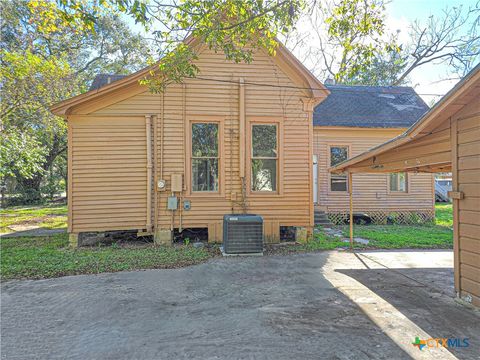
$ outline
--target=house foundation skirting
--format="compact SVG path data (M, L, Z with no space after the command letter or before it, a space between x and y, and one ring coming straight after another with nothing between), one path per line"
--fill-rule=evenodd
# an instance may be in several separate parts
M366 215L371 219L371 223L380 225L385 224L421 224L433 222L435 217L435 214L433 210L421 210L392 211L380 210L370 211L354 210L354 222L359 221L361 222L366 220L364 216L356 216L361 214ZM327 211L327 215L329 219L333 224L338 225L347 224L349 221L349 211Z

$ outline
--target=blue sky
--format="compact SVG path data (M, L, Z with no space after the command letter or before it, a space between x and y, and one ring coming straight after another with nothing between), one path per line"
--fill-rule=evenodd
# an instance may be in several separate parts
M440 14L443 9L448 6L449 7L458 6L462 5L466 7L475 5L478 0L394 0L389 4L387 6L387 10L392 17L404 17L413 20L417 18L425 18L433 14L433 15Z
M408 36L405 28L408 24L416 19L426 19L431 15L440 16L445 8L457 7L462 5L464 8L475 7L479 0L393 0L387 6L387 24L401 29L405 36ZM427 64L413 72L410 78L412 84L419 93L436 93L444 94L455 85L458 80L445 81L437 82L440 80L446 78L446 66L439 64ZM440 98L437 96L421 96L429 103Z

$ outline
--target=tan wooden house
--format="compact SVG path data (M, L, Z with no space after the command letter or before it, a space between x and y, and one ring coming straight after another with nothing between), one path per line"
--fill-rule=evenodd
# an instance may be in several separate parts
M189 40L187 44L196 48L200 72L196 78L187 79L181 84L171 84L161 94L153 94L138 82L158 69L154 66L128 76L103 75L96 78L90 91L52 106L53 113L64 117L68 123L68 216L68 230L74 243L82 243L80 234L117 231L137 231L143 234L154 234L158 241L168 243L174 234L186 229L208 229L208 240L218 242L222 240L222 218L227 213L251 213L263 216L265 241L279 241L281 229L300 227L310 231L314 225L314 211L344 210L345 188L333 194L327 187L328 167L326 146L346 144L354 154L394 136L416 120L419 115L410 116L408 125L376 129L347 127L314 126L314 109L333 92L316 79L287 49L280 45L274 58L259 50L251 64L234 63L195 40ZM409 192L396 196L387 194L387 177L375 178L385 184L382 195L373 191L370 196L376 210L382 210L383 196L391 198L392 208L401 203L408 210L418 209L433 210L432 177L409 178ZM365 199L366 209L370 200Z
M480 65L478 65L417 122L404 133L394 139L361 154L330 169L334 173L347 173L352 174L353 191L364 191L356 189L355 176L360 173L380 174L394 172L422 173L452 172L452 191L449 196L453 199L453 220L455 288L459 297L472 304L480 307ZM353 207L355 212L355 199L353 199Z
M252 64L234 63L195 40L189 40L189 45L196 48L200 73L195 79L185 79L184 83L170 85L162 94L153 94L138 82L158 67L149 68L57 104L51 109L55 114L65 117L68 123L69 203L68 230L72 234L121 230L138 230L145 233L155 233L160 240L169 241L174 229L208 228L209 241L222 241L222 219L225 214L246 212L261 215L264 219L265 238L271 241L279 239L280 226L313 227L312 174L313 108L330 93L289 51L280 45L275 58L258 51ZM177 197L177 204L167 202L173 195Z

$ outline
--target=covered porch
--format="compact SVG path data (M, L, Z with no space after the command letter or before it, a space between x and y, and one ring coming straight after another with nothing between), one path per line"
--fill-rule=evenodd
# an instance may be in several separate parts
M355 188L354 173L427 173L452 172L452 190L449 195L453 202L454 277L457 296L467 302L480 307L480 97L480 65L478 65L418 121L403 134L383 144L373 148L330 169L332 173L348 173L350 200L350 241L353 245L353 222L352 215L356 209L352 195Z

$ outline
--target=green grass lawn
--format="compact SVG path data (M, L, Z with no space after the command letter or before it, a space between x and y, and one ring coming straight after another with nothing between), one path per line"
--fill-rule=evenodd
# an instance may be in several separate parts
M2 279L23 278L35 279L80 274L89 274L139 269L179 267L199 263L219 254L218 249L198 248L191 246L155 247L152 243L139 246L131 245L119 245L91 247L72 249L68 247L68 235L64 233L48 237L0 238L0 270ZM355 248L360 249L370 248L385 249L418 248L452 248L452 204L436 204L436 225L354 225L354 236L370 240L368 245L355 243ZM40 207L19 207L0 211L2 218L1 232L10 232L9 226L31 224L43 228L62 228L66 226L66 206L52 205ZM334 236L329 236L319 230L310 241L304 243L283 245L268 250L266 254L282 254L347 248L349 244ZM342 230L345 237L349 237L347 225Z
M354 228L354 237L364 238L369 240L368 248L388 248L392 249L411 248L424 248L428 249L435 248L452 248L453 244L451 228L433 225L421 225L417 226L411 225L376 225L364 226L356 225ZM344 236L349 237L349 230L347 226L343 231Z
M453 215L452 204L450 203L436 203L435 208L435 221L436 225L443 226L452 227L453 225Z
M68 248L68 234L60 234L55 236L45 237L0 238L1 254L1 262L0 267L2 280L17 278L24 278L37 279L79 274L90 274L140 269L163 268L179 267L199 263L217 255L216 251L203 248L199 249L190 246L157 247L152 244L137 246L123 247L118 245L73 249Z
M67 227L67 206L65 205L52 204L52 205L37 206L33 207L14 207L0 210L1 225L0 226L0 233L7 233L15 231L10 226L14 226L36 227L46 229L58 229Z
M354 225L354 237L358 237L370 240L367 248L453 248L453 235L451 227L453 226L452 211L452 204L448 203L437 203L435 207L435 224L415 225ZM349 228L347 226L343 228L343 236L349 237ZM357 243L356 246L362 246Z

